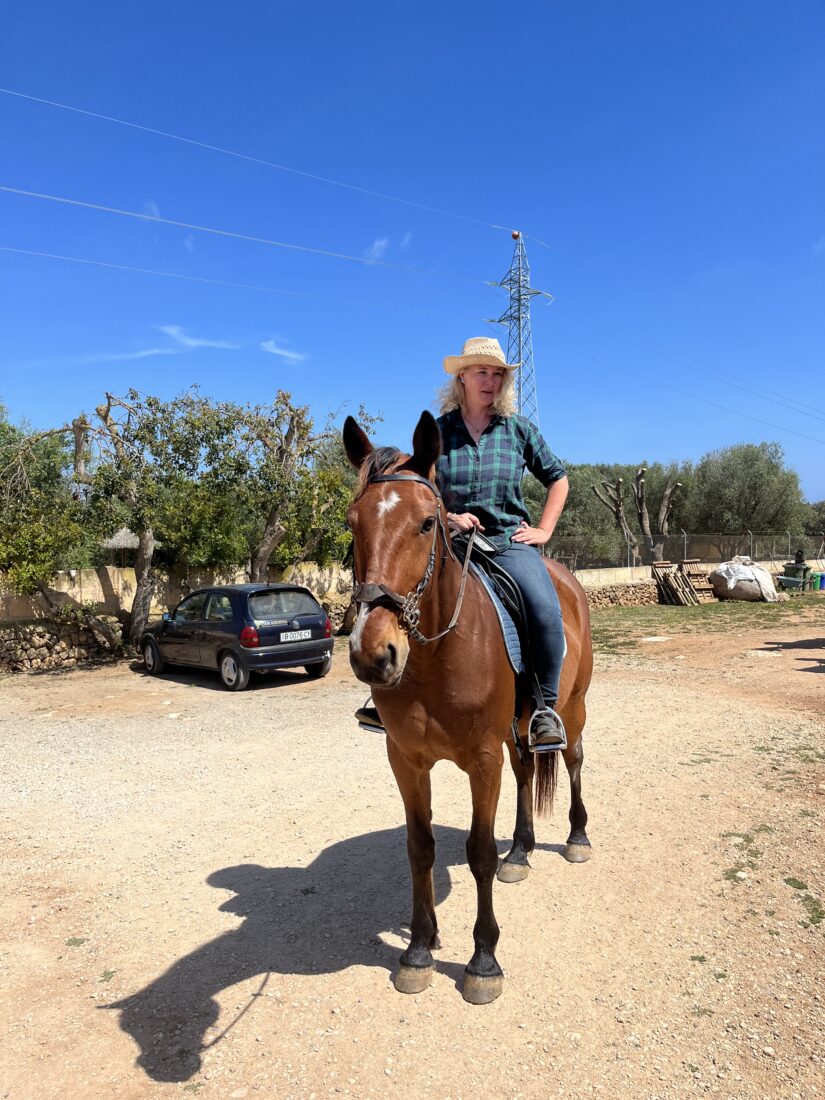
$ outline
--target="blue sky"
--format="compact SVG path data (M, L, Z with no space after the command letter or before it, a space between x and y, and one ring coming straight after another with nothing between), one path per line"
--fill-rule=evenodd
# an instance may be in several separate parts
M533 305L533 331L541 426L555 452L573 462L696 459L708 450L746 441L779 440L811 500L825 499L825 142L825 7L810 0L779 6L758 0L526 2L515 8L492 2L334 5L175 3L54 5L35 1L5 8L0 19L1 87L246 155L246 159L1 92L0 97L0 185L354 257L351 261L0 191L0 397L14 418L49 427L130 386L168 397L197 382L213 397L258 402L284 387L322 419L329 410L366 408L384 414L379 440L406 445L421 409L432 406L444 355L456 353L467 336L489 333L507 303L486 282L502 278L512 255L511 226L525 231L534 284L557 297Z

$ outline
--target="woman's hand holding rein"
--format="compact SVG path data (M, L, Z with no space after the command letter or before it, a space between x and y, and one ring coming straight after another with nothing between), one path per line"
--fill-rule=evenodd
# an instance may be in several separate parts
M470 532L474 527L483 532L485 530L478 517L471 513L466 512L459 514L447 513L447 519L452 528L465 533Z

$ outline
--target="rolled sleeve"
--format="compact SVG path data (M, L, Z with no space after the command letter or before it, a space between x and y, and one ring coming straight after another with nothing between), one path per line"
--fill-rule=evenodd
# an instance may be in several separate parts
M540 432L532 423L527 421L527 437L525 441L524 459L527 470L542 484L547 487L567 476L566 471L560 460L550 449Z

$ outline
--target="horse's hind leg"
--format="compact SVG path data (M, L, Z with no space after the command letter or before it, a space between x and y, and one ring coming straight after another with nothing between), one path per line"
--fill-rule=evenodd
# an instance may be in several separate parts
M499 936L499 929L493 912L492 889L498 860L494 832L495 817L501 781L501 763L493 753L481 755L469 772L473 804L472 824L466 847L469 865L476 881L478 902L477 917L473 930L475 951L465 970L465 977L462 992L464 999L473 1004L489 1003L501 994L503 986L503 974L494 954Z
M533 768L532 755L526 765L521 762L513 740L509 738L507 742L512 768L516 779L517 789L517 805L512 847L499 866L497 876L499 881L509 883L521 881L527 877L530 871L529 856L535 845L535 838L533 822L532 791L531 785Z
M571 793L571 805L569 815L571 830L563 853L566 860L575 863L587 862L592 853L591 845L586 833L587 814L581 795L581 772L584 756L581 733L584 726L586 714L584 698L568 704L563 715L568 736L568 747L562 752L569 773Z
M437 928L432 870L434 862L435 845L431 824L431 787L429 770L415 767L395 749L394 743L388 740L388 754L406 810L408 859L410 863L413 891L413 912L410 925L411 937L409 945L400 957L400 967L394 981L397 990L406 993L418 993L427 988L432 980L434 966L430 948L437 946Z

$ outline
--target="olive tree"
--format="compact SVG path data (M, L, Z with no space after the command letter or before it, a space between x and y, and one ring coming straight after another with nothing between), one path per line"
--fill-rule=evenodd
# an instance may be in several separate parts
M708 453L696 464L693 527L697 532L740 534L746 531L763 534L781 534L788 530L801 531L805 518L805 506L797 473L786 465L781 445L772 441L756 444L739 444ZM724 557L734 546L730 541L720 537L718 548Z

